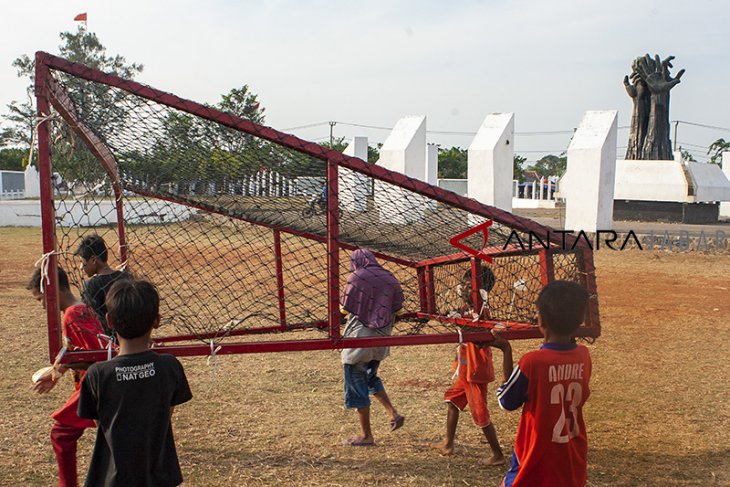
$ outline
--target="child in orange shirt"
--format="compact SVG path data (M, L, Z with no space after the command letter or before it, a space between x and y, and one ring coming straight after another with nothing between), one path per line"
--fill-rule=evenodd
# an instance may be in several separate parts
M495 379L490 346L483 343L467 342L459 346L454 366L456 381L443 397L448 406L445 439L429 445L444 455L452 455L454 448L454 441L460 412L469 406L474 423L481 428L493 454L481 462L486 465L502 465L506 462L497 437L495 426L491 421L487 403L487 384ZM472 282L470 270L463 275L461 295L466 304L464 311L471 311ZM494 287L495 277L490 269L482 268L477 278L480 288L488 292ZM488 309L482 305L481 317L488 317Z

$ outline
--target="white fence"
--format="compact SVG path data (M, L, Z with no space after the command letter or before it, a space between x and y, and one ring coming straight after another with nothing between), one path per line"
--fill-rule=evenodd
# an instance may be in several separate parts
M10 200L25 198L25 175L23 171L18 171L0 170L0 199L5 200Z
M535 181L520 183L516 180L513 180L513 198L539 200L555 200L554 195L556 187L556 183L547 178L543 178L538 181Z
M0 193L0 200L14 200L21 199L25 198L25 190L24 189L20 190L2 190Z

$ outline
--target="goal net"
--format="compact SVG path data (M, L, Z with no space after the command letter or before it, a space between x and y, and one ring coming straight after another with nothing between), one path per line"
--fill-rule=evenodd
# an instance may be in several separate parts
M438 343L490 339L489 330L497 325L510 338L537 338L535 299L542 288L553 279L576 280L590 292L589 314L578 335L595 338L600 332L592 250L584 243L567 236L567 246L553 236L531 248L524 245L532 235L549 235L547 227L381 167L175 95L40 52L36 57L36 86L39 114L38 141L44 245L51 269L57 263L67 271L73 285L81 287L84 278L73 252L83 237L94 233L103 237L110 251L109 263L154 283L160 291L162 326L154 337L156 346L179 355L256 352ZM368 248L401 283L405 299L391 336L362 339L341 338L339 300L350 270L350 254L357 248ZM58 313L52 298L47 309L51 356L59 349ZM487 292L478 292L485 267L489 269L493 283ZM55 293L55 279L51 279L47 293ZM102 352L85 354L93 359L102 358ZM463 292L470 280L472 292Z

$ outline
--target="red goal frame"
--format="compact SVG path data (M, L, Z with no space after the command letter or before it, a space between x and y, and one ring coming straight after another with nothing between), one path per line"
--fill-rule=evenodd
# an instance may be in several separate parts
M340 249L354 250L355 246L340 240L338 205L338 171L341 167L400 187L525 232L549 235L551 248L526 251L512 248L493 253L494 257L515 254L539 254L542 285L554 279L553 256L561 252L561 241L551 229L535 222L442 189L325 147L163 91L42 52L36 52L35 85L38 118L38 156L44 253L52 270L57 266L55 213L49 133L47 117L52 106L92 151L111 179L115 196L121 200L123 194L115 160L111 151L77 116L71 99L51 73L56 71L131 92L138 96L280 145L326 162L327 196L327 237L290 228L251 222L271 229L274 236L280 324L275 327L238 330L230 335L287 331L300 327L287 322L281 258L281 232L325 243L327 248L327 320L314 325L328 330L328 337L319 339L218 343L220 354L318 350L357 347L459 343L460 334L447 333L366 338L342 338L340 331L339 298L340 290ZM418 277L420 290L420 309L410 313L412 317L429 318L462 325L469 323L434 313L433 267L446 263L471 261L476 266L476 258L462 252L423 261L412 261L383 252L374 252L378 258L412 268ZM600 326L593 251L587 243L567 234L562 245L570 245L590 296L587 318L577 335L594 338L600 336ZM46 291L49 357L53 360L61 347L60 316L57 294L57 275L51 271ZM209 355L212 347L205 344L178 344L174 342L204 337L176 335L154 339L163 351L180 356ZM512 326L503 333L505 337L515 339L540 337L536 326ZM106 351L68 352L63 362L104 360ZM127 253L123 207L120 203L116 208L118 220L119 253L124 261ZM489 330L476 328L463 336L464 341L487 341L493 338Z

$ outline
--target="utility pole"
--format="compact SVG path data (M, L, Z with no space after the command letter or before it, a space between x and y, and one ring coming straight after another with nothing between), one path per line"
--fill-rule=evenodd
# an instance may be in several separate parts
M330 146L331 148L334 146L334 142L333 129L337 122L335 121L331 121L329 122L330 128Z
M679 121L675 121L674 132L674 147L673 151L677 152L677 138Z

